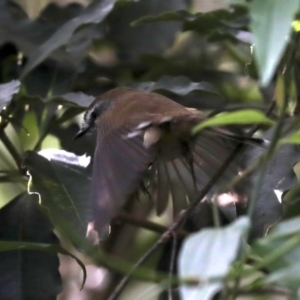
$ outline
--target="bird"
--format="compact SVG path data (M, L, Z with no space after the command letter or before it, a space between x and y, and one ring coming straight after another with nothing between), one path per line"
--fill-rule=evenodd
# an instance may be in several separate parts
M97 231L101 232L127 200L141 190L155 198L156 213L160 216L168 205L170 194L172 198L174 215L176 215L192 201L196 194L217 170L233 149L235 134L229 130L220 128L211 128L205 129L196 134L191 134L192 128L207 118L206 114L194 109L188 108L160 94L138 90L126 87L117 87L97 97L86 110L81 128L75 137L77 139L95 128L97 137L93 161L91 192L94 216L94 227ZM238 163L233 163L224 174L226 178L233 176L238 173Z

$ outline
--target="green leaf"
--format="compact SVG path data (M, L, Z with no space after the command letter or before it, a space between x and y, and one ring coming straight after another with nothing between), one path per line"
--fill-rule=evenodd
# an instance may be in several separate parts
M286 268L282 268L277 271L273 272L270 274L265 278L265 282L268 284L278 284L293 288L296 290L298 289L300 280L300 263L298 262L294 262L296 263Z
M13 80L9 82L4 84L0 84L0 112L1 112L3 108L9 104L14 94L18 93L18 92L20 88L20 81L16 80Z
M190 235L185 241L179 256L179 274L181 278L192 278L200 282L198 286L181 286L180 289L181 295L183 300L194 300L198 299L205 300L212 299L216 292L218 292L222 287L222 280L228 273L231 265L236 258L240 247L243 235L249 230L250 223L248 217L242 217L227 227L220 229L205 229L197 233ZM219 281L215 281L217 277Z
M260 124L273 125L273 121L267 117L262 113L260 111L249 109L244 109L246 110L241 110L233 112L227 112L221 113L217 115L202 122L193 129L192 133L194 134L205 128L209 127L218 126L228 125L241 124Z
M253 36L254 46L255 44L254 52L258 65L260 79L263 86L266 86L270 81L281 58L283 52L289 40L289 36L292 28L292 22L296 13L299 8L299 0L291 0L287 1L277 0L253 0L250 5L251 24L250 25Z
M296 262L300 260L300 234L299 236L300 228L300 218L296 217L282 222L275 226L267 236L263 238L259 239L253 244L252 251L262 257L263 266L267 268L272 271L277 271L283 268L292 266Z
M300 130L298 130L287 138L282 139L280 142L284 144L300 144Z
M300 217L296 217L279 223L280 224L276 225L274 229L273 229L268 237L271 239L278 238L280 238L284 236L290 236L288 235L298 234L300 231Z
M59 28L49 39L36 49L30 57L21 75L21 78L24 78L30 71L44 60L55 50L64 45L68 43L74 33L79 27L92 23L98 23L102 22L104 18L108 15L114 6L116 0L103 0L101 1L97 1L91 4L84 10L82 14L72 19Z

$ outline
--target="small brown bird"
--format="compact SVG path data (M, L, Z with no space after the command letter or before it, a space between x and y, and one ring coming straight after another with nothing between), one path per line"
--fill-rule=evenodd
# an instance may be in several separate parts
M195 192L203 186L227 157L233 146L227 137L233 137L231 132L219 128L205 129L197 135L191 136L191 129L197 124L204 120L206 116L194 109L187 108L159 94L140 91L124 87L120 87L107 92L96 98L85 113L83 126L75 138L82 136L92 128L97 128L97 142L94 156L92 182L92 200L94 204L95 227L99 233L123 204L140 188L144 191L150 191L156 200L156 210L159 215L166 209L170 193L172 195L173 207L175 214L186 207L187 201L193 199ZM227 176L237 174L237 166L233 165L227 172Z

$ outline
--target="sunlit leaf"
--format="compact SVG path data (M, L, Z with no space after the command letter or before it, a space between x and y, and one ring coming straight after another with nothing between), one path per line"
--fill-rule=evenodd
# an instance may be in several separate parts
M240 247L243 236L249 228L250 223L248 218L244 217L239 219L232 224L222 229L205 229L188 237L185 241L179 256L179 274L181 278L193 278L200 281L198 286L181 286L180 289L181 295L183 300L194 300L198 299L207 300L212 299L216 292L218 292L222 287L222 280L228 273L230 267L236 258ZM219 281L209 281L219 277Z
M250 27L253 34L254 52L258 65L261 83L265 86L269 83L281 58L283 52L289 40L289 36L292 28L292 22L299 7L299 0L293 0L286 1L278 0L253 0L250 5L250 9L251 23Z
M219 126L238 124L261 124L272 125L273 121L267 117L262 113L260 111L249 109L244 109L246 110L242 110L233 112L227 112L221 113L217 115L202 122L193 129L193 133L196 133L201 130L208 127Z
M281 140L280 142L284 144L300 144L300 130L298 130L288 137Z
M9 82L4 84L0 84L0 112L1 112L3 108L9 104L14 94L18 93L20 86L21 82L17 80L13 80Z

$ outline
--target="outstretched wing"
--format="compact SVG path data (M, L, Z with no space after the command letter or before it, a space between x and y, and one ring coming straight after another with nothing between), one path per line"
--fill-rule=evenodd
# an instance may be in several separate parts
M228 139L225 132L210 130L205 130L196 136L191 136L190 132L194 125L198 123L202 116L192 115L187 116L171 117L166 117L162 120L142 123L137 127L136 134L146 137L148 132L159 132L160 139L154 138L152 143L158 147L158 153L153 164L154 171L151 173L155 175L149 182L154 184L155 193L153 193L155 199L157 215L159 215L166 209L171 195L174 215L186 208L189 201L192 201L197 194L208 182L224 162L233 150L235 146L240 139L234 140L234 136L232 133ZM219 186L230 180L234 176L238 173L238 164L235 160L227 169L218 184ZM174 151L176 157L168 156L168 153L174 149L166 147L170 151L166 153L161 149L166 145L164 138L168 145L173 144L178 148L182 147L181 151ZM188 150L184 151L185 144L188 144Z
M94 157L92 184L92 200L94 205L95 227L98 232L101 232L104 227L125 202L139 187L142 179L149 166L153 162L156 152L155 147L145 148L143 144L143 139L140 135L128 140L127 136L130 130L123 128L119 128L111 131L105 135L102 134L101 129L98 130L98 139Z

